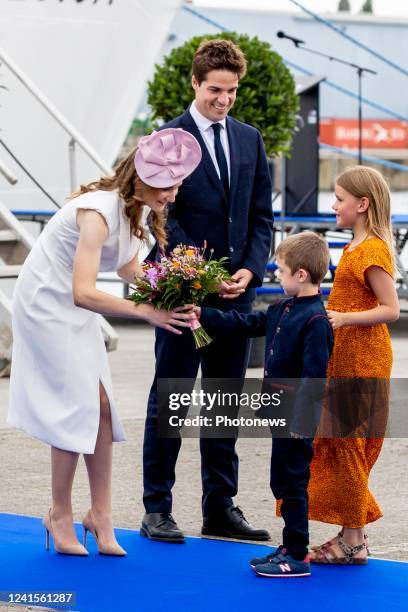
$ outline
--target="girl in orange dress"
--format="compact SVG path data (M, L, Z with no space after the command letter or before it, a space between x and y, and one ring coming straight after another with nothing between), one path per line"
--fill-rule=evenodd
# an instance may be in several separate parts
M309 519L342 526L340 533L333 539L318 547L312 548L311 561L316 563L367 564L367 547L365 541L365 525L380 518L382 513L368 486L370 472L381 451L388 410L388 388L392 362L392 352L390 338L386 324L399 318L399 304L394 283L395 264L390 213L390 193L387 185L380 173L370 167L356 166L347 169L338 177L335 188L335 201L336 223L339 228L353 228L353 239L345 248L337 270L328 305L328 315L335 334L334 350L328 367L329 391L318 434L315 440L309 488ZM354 396L349 392L353 385Z

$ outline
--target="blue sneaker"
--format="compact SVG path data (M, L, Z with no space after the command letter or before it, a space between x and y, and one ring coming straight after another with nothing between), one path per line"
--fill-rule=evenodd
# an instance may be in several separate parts
M282 551L284 546L280 545L275 551L271 552L267 555L262 557L257 557L250 560L250 565L254 570L257 565L260 565L268 563L275 557L273 556L279 555Z
M279 578L286 578L311 576L309 554L302 561L294 559L285 549L282 549L280 553L274 556L266 563L256 565L254 569L257 575L264 577Z

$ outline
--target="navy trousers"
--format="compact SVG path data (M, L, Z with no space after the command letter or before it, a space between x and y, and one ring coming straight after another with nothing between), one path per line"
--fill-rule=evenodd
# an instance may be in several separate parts
M184 330L182 337L157 328L155 346L156 370L148 401L143 450L144 484L144 492L143 499L146 512L171 512L172 504L172 488L174 484L176 463L181 444L181 438L160 438L157 434L158 415L157 404L157 379L176 378L196 379L200 363L203 378L229 378L240 379L245 376L248 361L250 342L247 338L233 335L214 341L203 349L196 350L190 330ZM203 487L202 505L203 515L207 517L233 505L232 499L238 492L238 457L235 451L235 438L200 438L202 487ZM216 306L226 311L234 309L244 313L251 313L252 303L237 303L224 301Z
M308 438L301 439L291 438L273 438L270 481L272 492L275 498L282 501L281 512L284 521L283 538L283 545L295 559L303 560L308 551L309 538L308 525L308 485L310 477L310 465L313 455L313 440Z

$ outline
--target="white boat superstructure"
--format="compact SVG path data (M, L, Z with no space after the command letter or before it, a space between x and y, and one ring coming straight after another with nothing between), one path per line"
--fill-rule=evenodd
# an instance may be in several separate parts
M68 123L82 136L108 167L115 161L145 91L146 84L181 0L46 0L1 0L0 5L0 47L7 56ZM62 204L72 188L72 178L76 183L92 180L100 170L77 145L75 152L75 176L71 178L69 168L69 144L72 138L24 85L3 63L0 76L0 84L8 88L0 90L0 136L14 154L53 197ZM12 209L49 209L51 205L14 163L8 154L0 146L0 159L19 180L12 188L0 176L0 197Z

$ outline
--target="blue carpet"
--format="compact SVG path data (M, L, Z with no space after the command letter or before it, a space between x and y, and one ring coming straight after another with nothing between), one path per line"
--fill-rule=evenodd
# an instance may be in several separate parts
M129 552L126 558L103 557L97 554L93 536L88 537L90 556L86 558L71 557L57 554L44 548L45 535L39 519L0 513L0 591L76 591L76 605L63 608L83 612L223 612L275 611L327 610L331 612L392 610L392 612L408 610L408 564L371 559L366 567L315 567L310 578L279 580L258 578L247 564L253 555L265 554L265 546L191 538L183 545L172 545L148 541L131 530L118 530L118 540Z

